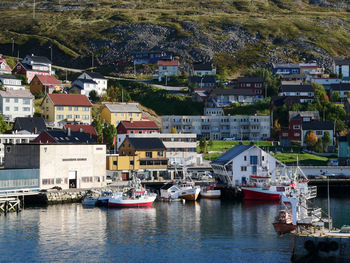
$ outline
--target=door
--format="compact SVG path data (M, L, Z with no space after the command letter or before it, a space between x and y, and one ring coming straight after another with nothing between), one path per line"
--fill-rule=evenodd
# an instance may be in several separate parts
M79 187L77 185L77 171L69 171L69 188L75 188Z

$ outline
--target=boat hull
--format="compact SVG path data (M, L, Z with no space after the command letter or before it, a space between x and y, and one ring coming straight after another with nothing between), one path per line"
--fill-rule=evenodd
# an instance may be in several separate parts
M202 197L200 198L213 199L219 199L221 195L221 191L219 190L211 190L207 191L201 191L200 196Z
M156 196L152 196L154 197L150 197L142 199L115 199L111 198L108 203L109 208L110 207L119 208L141 207L148 207L152 206Z
M273 223L274 228L276 232L280 234L284 234L288 233L293 232L296 230L296 226L292 225L293 224L280 223L274 222L276 223Z
M279 201L281 197L281 194L279 193L273 192L267 191L269 190L264 190L260 188L246 188L242 187L242 190L244 194L244 199L247 200L264 200Z
M192 201L196 201L199 195L200 191L200 189L198 188L192 188L188 189L182 190L179 196L181 197L179 198L182 198L186 200Z

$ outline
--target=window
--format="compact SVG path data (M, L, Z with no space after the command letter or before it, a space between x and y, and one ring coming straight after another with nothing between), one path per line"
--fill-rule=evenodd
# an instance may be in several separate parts
M14 111L18 111L18 107L16 107L18 106L14 107Z
M46 107L46 111L49 111L49 109L50 108Z
M61 120L63 120L64 116L65 115L56 115L56 119Z
M42 184L45 185L54 184L54 178L49 178L51 179L42 179Z
M120 116L123 117L124 117L124 113L120 113Z
M63 111L64 109L64 107L60 106L58 106L57 109L59 111Z
M250 156L250 164L252 164L256 165L258 162L257 163L258 157L259 156Z
M247 171L247 167L245 166L241 166L241 171Z
M75 115L75 119L80 119L80 115Z
M132 117L132 113L129 113L129 117Z
M71 111L72 111L72 107L68 107L68 110Z
M316 131L316 135L323 135L323 131Z
M130 161L130 165L134 165L134 161L132 161L134 160Z
M82 118L84 120L89 120L89 115L83 115Z
M72 115L66 115L67 120L68 119L72 119Z
M255 174L257 173L257 166L252 166L252 173Z
M139 117L139 113L135 113L135 116L138 117Z
M78 107L74 107L74 111L78 111L80 109Z
M293 129L300 129L300 125L293 125Z
M83 111L89 111L89 107L83 107ZM115 113L115 116L117 116L117 113Z
M10 102L10 99L8 98L5 99L6 102Z
M62 178L56 178L56 184L60 184L64 181L63 180Z
M30 99L23 99L23 104L26 105L30 105Z
M30 111L30 107L23 107L22 110L25 111Z
M152 158L152 152L146 152L146 157L151 158Z
M5 111L10 111L10 107L6 106L5 109Z
M158 152L158 156L163 156L163 152Z
M264 161L264 156L262 156L262 161Z
M118 161L113 161L113 165L117 166L118 165Z
M247 156L244 156L244 161L247 161Z

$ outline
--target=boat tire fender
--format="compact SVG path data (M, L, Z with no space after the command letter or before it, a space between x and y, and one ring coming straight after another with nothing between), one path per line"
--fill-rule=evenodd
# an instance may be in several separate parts
M334 241L330 242L329 247L329 248L331 251L335 251L339 249L339 246L337 242Z
M319 251L327 252L328 253L330 249L329 243L328 245L326 242L322 241L318 243L317 247Z
M305 240L304 247L308 252L314 252L316 249L314 242L311 240L307 240L306 242Z

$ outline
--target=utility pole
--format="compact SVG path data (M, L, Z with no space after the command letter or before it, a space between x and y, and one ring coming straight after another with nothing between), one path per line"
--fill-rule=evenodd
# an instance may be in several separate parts
M52 45L50 45L50 47L48 48L50 48L51 62L52 64L53 62L53 56Z
M92 70L93 72L94 62L94 54L92 52Z
M136 78L136 65L134 60L134 75Z
M35 0L34 0L33 5L33 19L35 19L35 4L36 6Z
M122 104L124 101L124 96L123 87L122 90Z
M11 52L12 56L13 58L14 52L14 40L15 39L11 38L12 42L12 54Z

